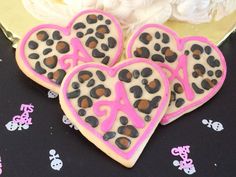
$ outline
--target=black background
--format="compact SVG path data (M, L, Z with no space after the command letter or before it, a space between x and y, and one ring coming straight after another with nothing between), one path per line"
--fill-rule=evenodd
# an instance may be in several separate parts
M47 95L48 90L38 85L29 79L21 72L17 66L14 55L15 51L11 46L11 44L0 31L0 66L0 155L2 160L3 170L1 177L96 177L176 177L189 176L172 165L173 161L180 158L171 155L171 148L179 146L190 145L190 152L189 157L192 158L196 169L196 173L190 176L197 177L236 177L236 171L236 88L236 34L232 34L220 47L226 59L228 71L226 80L222 88L216 96L203 106L196 110L184 116L168 126L159 126L153 135L136 164L132 169L127 169L111 159L89 142L77 131L62 123L62 116L64 115L58 103L58 99L49 99ZM35 106L34 111L31 115L33 124L26 130L9 132L4 125L13 119L12 117L21 113L19 109L22 103L31 103ZM50 167L49 152L50 149L55 149L63 163L63 168L59 171L55 171ZM211 119L222 123L224 127L224 131L218 132L202 124L202 119Z

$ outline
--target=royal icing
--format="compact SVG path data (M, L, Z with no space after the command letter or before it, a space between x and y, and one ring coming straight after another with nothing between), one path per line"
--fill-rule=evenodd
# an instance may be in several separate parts
M31 78L42 85L54 91L58 92L60 85L68 70L80 64L88 62L96 62L111 66L115 64L119 58L122 51L122 32L119 24L114 17L100 10L85 10L76 15L68 25L66 28L51 24L47 24L38 26L29 31L22 40L18 49L17 61L21 69Z
M190 37L180 38L171 30L161 25L155 24L147 24L142 27L133 35L128 43L127 50L127 58L137 57L148 58L161 66L163 70L169 78L171 90L171 95L170 104L166 114L160 123L167 124L173 121L182 115L197 108L206 102L216 94L222 86L226 76L226 65L224 57L218 48L204 37Z
M63 82L59 96L62 107L67 116L71 121L88 139L114 159L128 167L133 166L145 145L161 119L169 103L169 84L167 79L161 68L150 61L143 59L125 60L114 67L109 67L93 63L85 64L74 69L68 74Z

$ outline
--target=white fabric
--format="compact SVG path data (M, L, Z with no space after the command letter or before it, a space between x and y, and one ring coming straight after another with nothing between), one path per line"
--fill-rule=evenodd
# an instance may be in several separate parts
M236 9L236 0L22 0L25 7L33 16L39 19L49 23L56 23L60 25L66 25L71 18L79 11L83 9L88 9L95 8L104 10L116 16L121 23L123 28L129 31L133 31L136 27L146 23L163 23L169 19L172 19L180 21L185 21L191 23L203 23L208 22L212 20L219 20L232 12Z

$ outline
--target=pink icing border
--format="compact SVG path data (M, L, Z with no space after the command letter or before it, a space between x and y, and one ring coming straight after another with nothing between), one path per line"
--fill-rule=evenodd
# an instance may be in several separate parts
M65 101L70 111L76 119L80 125L81 125L90 131L106 145L115 152L124 158L127 159L131 158L141 144L149 136L153 129L155 129L156 125L156 124L161 117L160 116L163 110L169 102L169 84L168 80L160 67L153 62L145 59L139 58L138 59L132 60L127 60L119 64L112 67L110 67L103 65L95 63L90 63L84 64L73 69L66 77L62 85L61 90L62 95L61 95ZM67 98L67 89L72 78L81 70L88 68L97 68L101 70L105 71L111 76L115 75L117 71L121 68L124 68L129 65L135 63L139 64L141 63L145 63L150 65L156 69L159 73L162 78L164 83L165 93L163 96L163 100L159 106L155 115L150 122L148 127L141 137L137 140L137 142L131 150L127 152L124 152L108 142L104 141L102 135L101 135L93 128L88 124L82 120L75 110L70 102Z
M94 9L88 9L90 10L86 10L82 11L75 16L68 24L66 27L62 27L57 25L51 24L45 24L37 26L33 28L25 35L20 44L19 48L20 56L23 62L25 67L29 70L35 75L42 80L48 84L58 87L60 87L58 85L52 82L46 77L35 72L28 62L24 51L26 43L29 39L30 37L33 33L42 29L48 28L58 30L62 32L67 36L70 35L71 29L72 26L77 19L81 16L87 13L99 13L105 16L106 16L112 20L118 32L118 40L117 45L118 43L118 48L115 55L110 64L111 66L115 64L118 60L120 55L122 54L123 44L123 34L119 23L115 18L115 17L110 14L100 10ZM73 54L64 55L62 58L64 58L67 56L75 55L75 52L73 52ZM71 45L73 45L73 41L74 40L69 41L72 43Z
M128 58L132 58L132 52L131 50L133 45L139 34L147 28L158 28L173 36L176 42L177 48L179 50L183 50L184 48L185 43L189 41L198 41L206 43L212 47L217 53L219 55L223 70L223 74L221 78L216 87L209 92L209 94L203 98L192 103L180 109L179 110L169 114L166 114L161 121L161 124L167 124L172 121L173 121L177 118L174 117L180 116L189 110L197 106L199 106L205 103L211 99L219 90L222 86L226 77L227 69L225 59L223 55L216 45L209 41L207 38L198 36L194 36L186 37L182 38L178 37L176 33L170 29L162 25L158 24L146 24L136 31L129 42L127 47L126 54ZM161 64L157 64L160 65L161 67Z

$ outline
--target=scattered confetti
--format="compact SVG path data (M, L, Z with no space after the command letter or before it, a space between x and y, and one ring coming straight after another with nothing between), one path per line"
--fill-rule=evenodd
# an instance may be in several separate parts
M203 119L202 122L205 126L206 124L208 128L211 128L216 131L222 131L224 129L223 125L219 122L213 122L213 120L211 120Z
M68 116L63 115L62 122L67 125L69 125L70 128L75 128L73 129L78 130L78 128L72 124L68 118L66 117Z
M190 146L187 145L182 147L180 146L176 148L172 148L171 152L172 154L172 155L176 156L180 156L181 158L181 160L180 161L176 160L173 161L173 165L177 167L178 167L179 170L183 170L186 174L191 175L195 173L196 171L195 167L193 163L193 160L189 158L188 157L188 153L190 153Z
M62 169L63 164L62 159L61 161L60 157L58 153L57 155L55 149L51 149L49 152L50 156L49 154L49 158L51 162L50 164L52 169L55 170L60 171L61 167Z
M49 90L48 93L48 98L54 99L58 97L58 93L57 93L53 91Z
M34 106L31 104L22 104L20 108L20 111L24 112L20 115L17 115L13 117L11 121L6 124L5 127L8 129L6 130L12 131L26 129L28 129L31 124L32 126L32 119L33 118L29 117L29 113L32 113L33 111Z
M2 173L2 164L1 155L0 158L0 176Z

